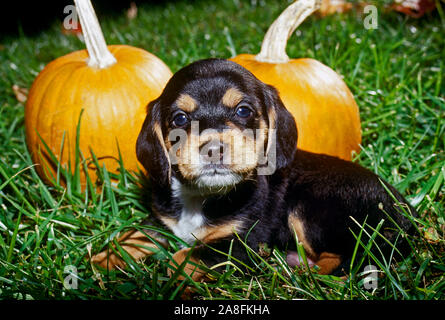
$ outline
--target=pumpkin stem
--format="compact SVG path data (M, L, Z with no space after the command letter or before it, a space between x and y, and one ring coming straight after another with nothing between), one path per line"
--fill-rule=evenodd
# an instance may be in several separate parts
M111 66L117 62L116 58L111 53L108 49L101 29L96 15L90 0L74 0L79 17L86 46L89 57L88 64L90 67L94 67L102 69Z
M321 7L322 0L297 0L287 7L272 24L269 28L263 40L260 53L255 57L257 61L272 63L284 63L289 61L289 57L286 53L286 47L288 39L299 25L310 15Z

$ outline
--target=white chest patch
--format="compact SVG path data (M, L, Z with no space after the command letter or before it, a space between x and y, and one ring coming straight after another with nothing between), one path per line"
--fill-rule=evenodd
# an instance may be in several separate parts
M182 211L177 223L170 226L175 235L189 244L193 244L197 237L199 239L199 234L205 223L205 219L202 212L202 205L205 198L202 196L193 192L181 184L177 179L173 178L172 181L172 187L173 195L179 199L183 205Z

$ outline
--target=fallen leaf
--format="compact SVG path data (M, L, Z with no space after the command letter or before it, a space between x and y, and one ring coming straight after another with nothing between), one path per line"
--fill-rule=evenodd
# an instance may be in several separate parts
M419 18L428 13L432 11L436 8L435 0L395 0L393 4L389 7L394 10L405 14L415 18Z
M14 93L17 100L18 101L21 103L22 103L26 102L29 90L26 88L22 88L15 84L12 87L12 89Z
M82 35L82 28L80 22L75 23L77 24L71 25L70 24L69 28L66 28L64 24L62 22L61 27L62 33L65 35L73 35L77 36Z
M138 11L137 4L136 6L135 2L131 2L130 4L130 8L127 11L127 18L130 20L134 20L132 19L136 18Z
M337 13L344 13L352 9L352 4L347 2L346 0L323 0L320 9L316 12L320 15L324 17L325 16Z
M434 244L439 242L440 241L440 237L436 229L429 227L424 233L425 238L429 243Z
M262 257L266 257L270 256L271 252L271 249L268 247L267 243L260 243L259 246L259 255Z

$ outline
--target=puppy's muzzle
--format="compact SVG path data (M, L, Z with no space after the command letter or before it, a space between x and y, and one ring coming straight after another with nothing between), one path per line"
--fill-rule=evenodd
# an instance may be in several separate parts
M224 160L225 152L229 147L224 143L219 140L214 139L203 144L199 147L200 159L201 163L206 166L212 167L216 166L221 167L224 165Z

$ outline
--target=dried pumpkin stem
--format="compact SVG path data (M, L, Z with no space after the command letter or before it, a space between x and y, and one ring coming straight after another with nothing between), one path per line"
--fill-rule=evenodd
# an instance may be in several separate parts
M261 62L276 63L284 63L289 61L289 57L286 53L286 48L288 39L299 25L310 15L321 7L321 0L297 0L285 9L269 28L263 40L260 53L256 56L256 60Z
M96 15L90 0L74 0L81 25L89 57L88 64L90 67L94 67L102 69L111 66L117 62L116 58L111 53L108 49L101 29Z

